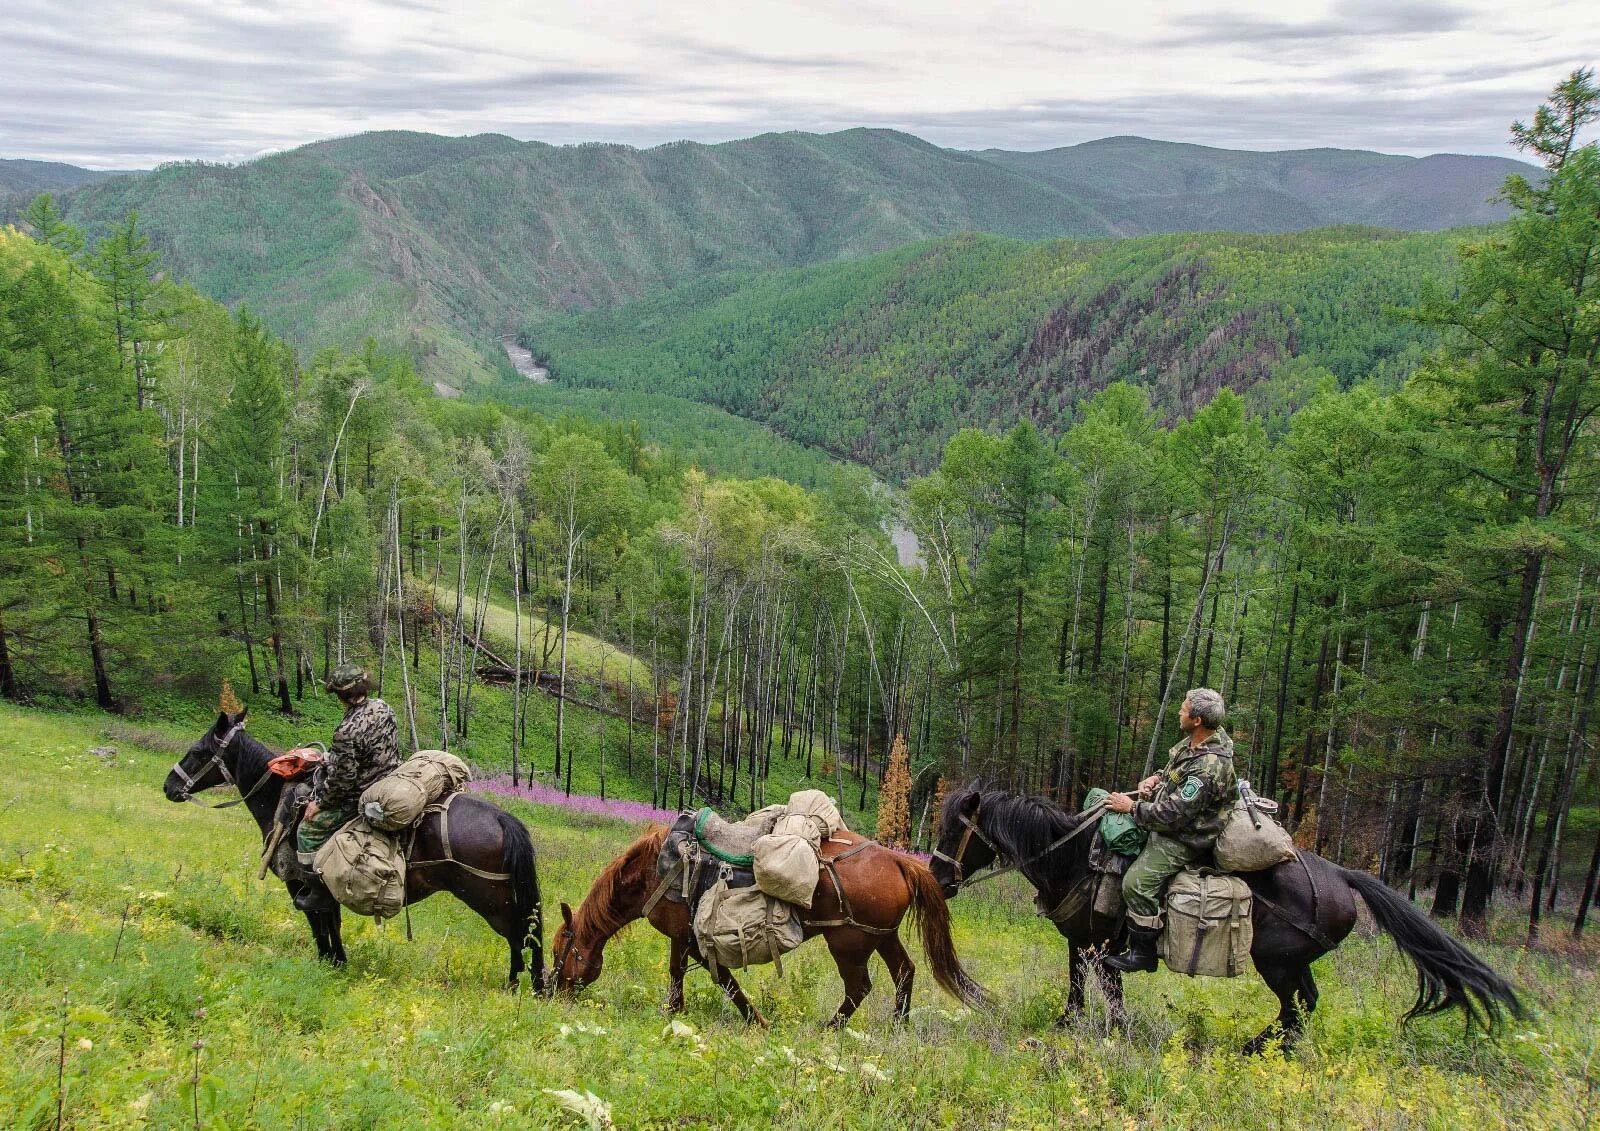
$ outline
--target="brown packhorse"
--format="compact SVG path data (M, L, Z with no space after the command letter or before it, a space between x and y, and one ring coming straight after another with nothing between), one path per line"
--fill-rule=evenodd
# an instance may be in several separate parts
M844 999L828 1025L841 1028L871 990L867 964L874 951L882 956L896 987L895 1019L904 1020L909 1011L915 966L898 937L897 928L909 909L918 919L924 948L939 986L965 1004L980 1005L987 994L962 968L951 939L947 904L927 865L842 830L823 845L823 860L839 862L822 870L812 907L800 913L805 938L824 937L846 987ZM597 981L603 969L604 945L625 926L642 916L659 884L657 862L668 829L655 825L603 869L575 914L565 902L561 906L563 920L553 940L554 974L556 988L570 991ZM690 958L691 926L687 905L658 897L647 918L671 942L668 1010L676 1013L684 1007L683 981ZM715 979L746 1021L767 1025L728 969L718 966Z

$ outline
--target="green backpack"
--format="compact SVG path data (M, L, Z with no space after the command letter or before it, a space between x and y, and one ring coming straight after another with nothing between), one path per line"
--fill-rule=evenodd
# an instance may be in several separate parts
M1133 822L1131 815L1107 811L1101 814L1098 834L1106 848L1115 853L1128 856L1136 856L1142 851L1148 836L1147 831L1140 828ZM1095 787L1086 794L1083 811L1087 811L1109 796L1108 791Z

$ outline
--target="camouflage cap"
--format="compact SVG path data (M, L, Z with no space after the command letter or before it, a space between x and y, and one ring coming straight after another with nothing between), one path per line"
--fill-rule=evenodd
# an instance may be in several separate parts
M344 695L364 693L370 689L370 680L367 673L360 665L350 662L340 664L333 670L325 684L327 690Z

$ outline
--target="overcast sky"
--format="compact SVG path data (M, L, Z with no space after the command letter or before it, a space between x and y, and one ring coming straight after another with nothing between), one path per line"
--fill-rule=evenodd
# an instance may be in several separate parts
M1014 3L867 0L669 4L642 0L173 0L158 4L111 0L5 0L0 5L0 156L44 158L103 168L147 167L171 159L238 160L328 137L390 127L456 134L495 132L558 143L600 139L646 145L684 138L715 142L771 130L830 130L866 125L901 128L948 147L1040 149L1121 133L1255 150L1331 146L1416 154L1443 152L1508 154L1507 124L1531 113L1558 78L1600 56L1600 3L1569 0L1355 0L1197 3L1133 0Z

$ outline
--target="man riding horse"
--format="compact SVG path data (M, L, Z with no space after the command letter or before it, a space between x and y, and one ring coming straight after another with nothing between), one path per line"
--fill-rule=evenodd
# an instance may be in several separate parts
M1158 967L1156 947L1163 928L1161 895L1171 878L1190 864L1208 855L1230 812L1237 787L1232 757L1234 744L1222 728L1226 708L1222 696L1210 687L1189 690L1179 711L1179 725L1186 737L1170 749L1166 768L1139 783L1140 801L1121 792L1109 795L1107 809L1130 816L1137 826L1150 832L1147 843L1125 875L1122 886L1127 916L1129 943L1125 953L1106 959L1106 965L1121 972L1154 972Z
M370 697L371 682L367 673L356 663L338 664L325 685L344 705L345 715L337 727L325 761L318 767L312 782L311 795L297 832L298 862L310 869L317 850L342 826L355 816L360 795L368 786L397 768L401 762L397 722L392 710L383 700Z

